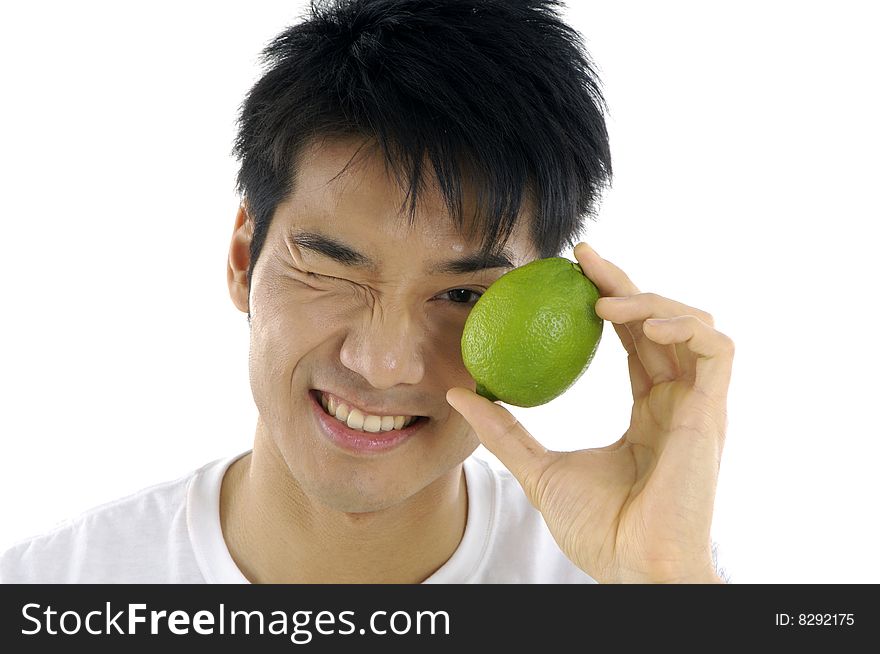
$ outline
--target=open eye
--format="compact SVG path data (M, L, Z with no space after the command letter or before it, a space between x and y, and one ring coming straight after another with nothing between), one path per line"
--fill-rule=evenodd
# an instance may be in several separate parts
M443 300L454 304L471 305L475 304L482 295L481 291L462 288L460 289L453 289L442 294L441 296L448 296L453 299ZM469 295L474 296L472 301L467 300Z

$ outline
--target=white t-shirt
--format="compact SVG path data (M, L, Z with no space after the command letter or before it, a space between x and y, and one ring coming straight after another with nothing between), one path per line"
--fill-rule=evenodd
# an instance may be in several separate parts
M149 487L127 497L96 507L44 534L16 543L0 557L0 583L250 583L236 565L222 536L219 507L221 480L229 466L248 451L229 458L216 460L179 479ZM540 513L530 504L517 481L508 471L495 469L484 460L471 456L463 462L468 495L467 523L462 540L450 559L422 583L597 583L594 579L571 563L555 543Z

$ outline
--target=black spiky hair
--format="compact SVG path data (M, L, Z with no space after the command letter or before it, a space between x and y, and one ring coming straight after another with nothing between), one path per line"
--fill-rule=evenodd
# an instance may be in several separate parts
M579 34L557 15L559 0L313 0L299 21L276 36L260 54L266 70L242 102L233 154L241 162L236 185L253 223L248 280L257 261L277 205L293 192L299 155L315 137L353 136L377 144L409 201L409 218L413 223L426 160L430 163L450 215L462 229L462 181L472 183L477 191L477 224L482 253L499 251L510 236L525 202L530 202L528 233L540 257L556 256L576 243L587 216L594 220L603 186L610 185L612 171L601 84Z

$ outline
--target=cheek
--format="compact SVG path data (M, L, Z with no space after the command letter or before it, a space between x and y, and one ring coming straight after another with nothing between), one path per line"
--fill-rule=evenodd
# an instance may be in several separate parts
M376 327L378 323L373 319L377 306L354 293L310 288L296 279L280 276L265 286L266 292L255 299L252 320L252 358L258 358L260 367L270 372L269 377L281 378L304 353L337 336L341 340L357 330ZM469 311L441 301L433 301L411 310L407 336L413 348L417 348L426 359L433 376L437 382L469 386L471 379L463 363L461 353L461 337ZM384 307L384 320L396 320L400 312Z
M250 330L249 369L252 388L255 396L264 398L267 405L278 402L281 398L268 399L272 392L279 393L288 393L292 372L302 357L326 336L328 324L332 324L332 317L328 317L326 313L309 306L302 294L298 294L278 282L265 286L265 291L252 300L252 316Z
M455 312L449 309L446 314L431 327L431 340L435 354L435 372L442 370L443 378L448 381L450 385L459 385L466 386L470 380L470 376L464 365L461 350L461 339L467 315L466 311Z
M260 294L255 303L255 310L252 314L252 332L259 331L262 344L269 348L277 350L284 348L288 350L296 344L295 350L302 350L313 342L322 340L328 333L339 328L350 310L327 294L309 288L296 280L280 276L265 286L265 292Z

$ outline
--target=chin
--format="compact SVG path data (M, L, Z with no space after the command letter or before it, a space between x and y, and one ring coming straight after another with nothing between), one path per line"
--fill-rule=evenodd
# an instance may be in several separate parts
M440 492L446 476L460 472L458 466L475 450L479 442L464 421L460 430L444 433L444 424L436 423L430 432L423 432L424 438L415 438L401 447L377 456L362 456L345 452L326 440L312 422L307 431L290 434L281 430L273 432L275 443L294 482L308 499L340 512L352 514L373 513L394 507L420 494L425 494L427 502L432 502L432 485ZM294 419L287 424L297 424Z

